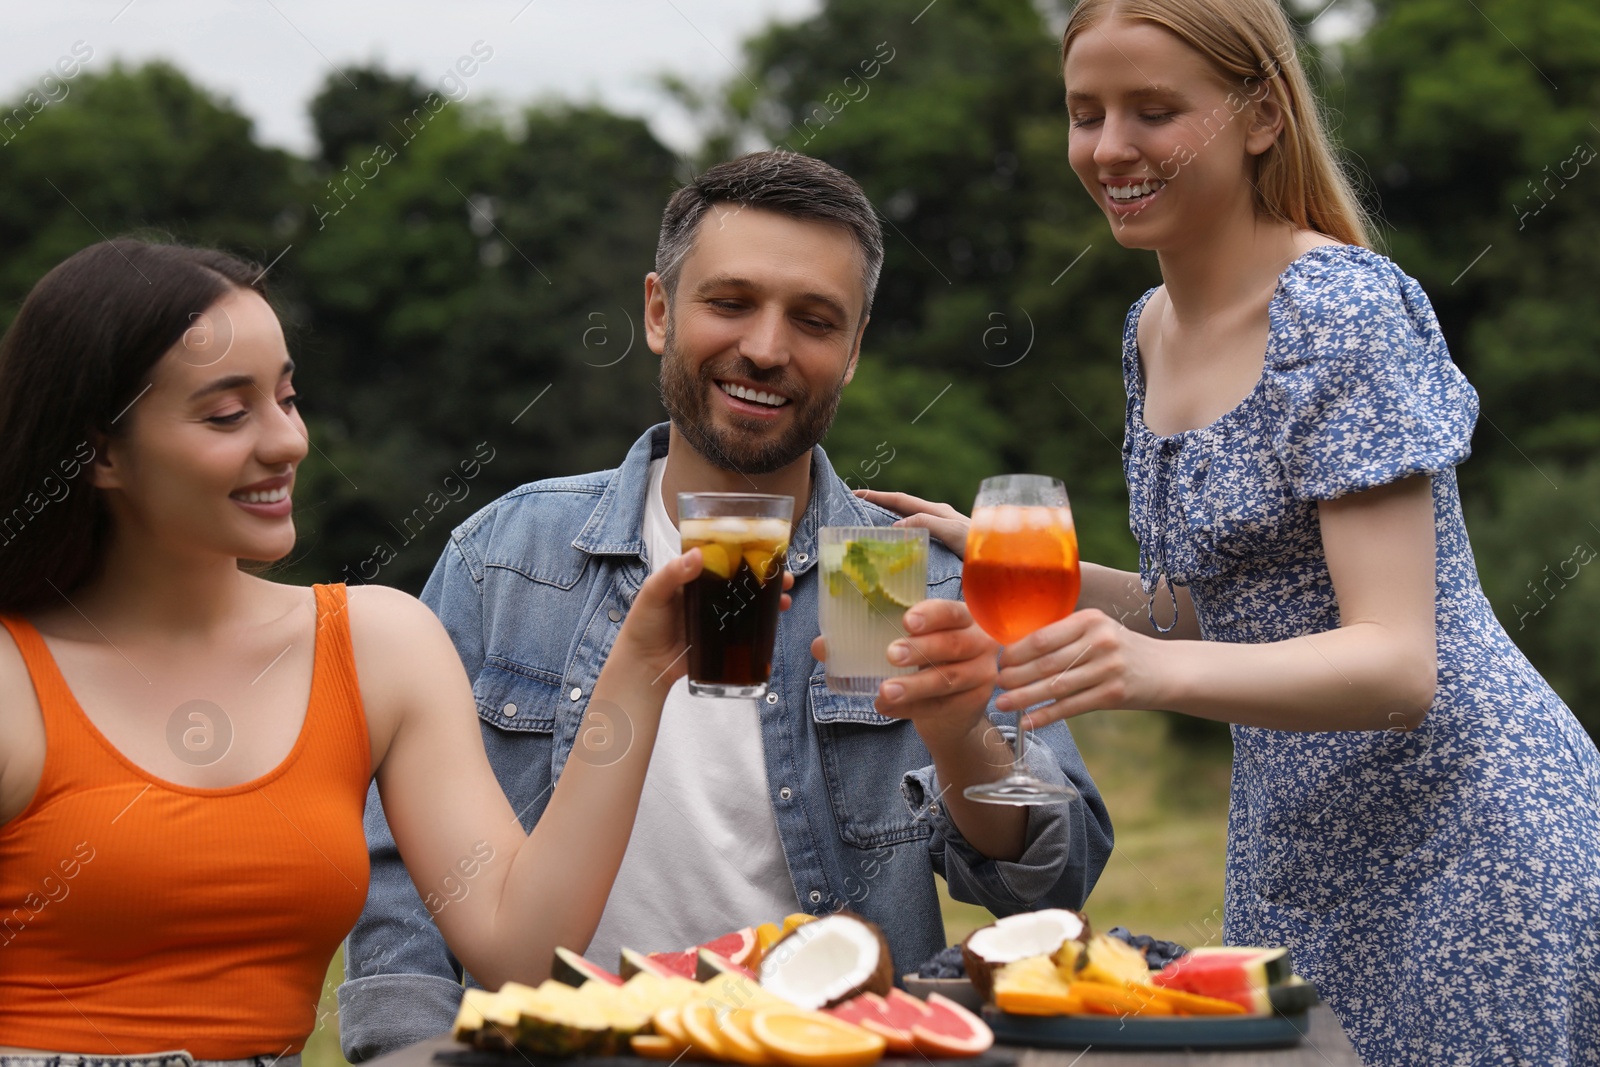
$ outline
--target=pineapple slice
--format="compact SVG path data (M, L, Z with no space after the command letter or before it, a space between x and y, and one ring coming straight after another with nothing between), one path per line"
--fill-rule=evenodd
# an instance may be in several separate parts
M1051 957L1041 955L1004 964L993 976L993 1001L1002 1010L1016 1014L1045 1015L1065 1014L1080 1010L1078 998L1072 992L1071 985Z
M1144 955L1123 941L1105 934L1096 934L1090 939L1077 963L1074 979L1118 987L1129 985L1150 985L1150 972Z

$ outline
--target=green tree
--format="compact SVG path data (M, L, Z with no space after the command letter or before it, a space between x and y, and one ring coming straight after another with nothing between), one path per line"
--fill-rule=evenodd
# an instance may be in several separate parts
M1427 289L1455 359L1479 391L1482 407L1472 458L1460 472L1484 587L1508 631L1596 735L1600 737L1600 666L1580 635L1600 600L1599 582L1586 567L1545 589L1544 582L1582 544L1595 544L1600 435L1600 309L1592 295L1600 254L1593 237L1600 214L1600 10L1586 0L1558 0L1536 5L1494 0L1463 5L1447 0L1379 0L1371 27L1345 50L1341 107L1349 147L1363 160L1384 219L1389 252ZM1542 611L1535 589L1551 602Z
M226 102L200 89L168 63L153 63L133 71L117 65L104 74L85 72L67 84L69 94L39 111L0 148L0 302L7 325L18 301L44 272L69 255L100 239L136 231L167 235L189 243L214 244L268 261L289 243L294 224L296 162L287 153L256 144L250 119Z
M376 67L347 69L344 77L330 79L311 103L309 111L320 149L319 157L322 162L336 168L345 163L351 149L367 151L379 142L393 139L401 134L393 124L423 108L429 92L415 76L394 76Z
M374 97L408 109L390 117L368 112L369 145L352 139L306 203L303 244L283 266L296 279L310 423L319 446L303 468L305 535L294 573L321 580L376 580L416 591L432 568L451 528L497 495L529 480L613 466L646 425L663 417L655 389L656 363L642 337L641 296L676 159L640 123L593 108L538 108L524 113L516 131L489 113L434 97L417 110L401 81ZM332 80L312 110L327 114L348 90Z

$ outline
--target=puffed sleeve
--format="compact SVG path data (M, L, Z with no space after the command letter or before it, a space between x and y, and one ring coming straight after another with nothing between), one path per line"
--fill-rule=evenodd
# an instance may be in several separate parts
M1299 499L1324 500L1424 473L1436 476L1466 459L1479 408L1476 392L1452 362L1431 306L1418 284L1387 259L1364 249L1341 246L1315 250L1297 261L1284 276L1273 309L1273 345L1266 372L1282 414L1272 443L1292 490Z

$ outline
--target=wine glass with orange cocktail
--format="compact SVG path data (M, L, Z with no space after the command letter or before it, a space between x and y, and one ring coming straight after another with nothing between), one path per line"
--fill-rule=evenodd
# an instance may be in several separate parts
M962 583L965 602L978 626L1006 646L1071 613L1077 603L1081 581L1075 529L1065 488L1059 480L1039 475L1009 475L984 479L976 497L965 552ZM1049 784L1028 773L1024 763L1023 711L1019 710L1011 773L999 781L968 787L964 792L968 798L989 803L1027 805L1064 802L1080 794L1070 785Z

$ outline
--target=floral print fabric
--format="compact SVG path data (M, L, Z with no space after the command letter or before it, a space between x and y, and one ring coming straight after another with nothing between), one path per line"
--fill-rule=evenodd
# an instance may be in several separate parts
M1437 692L1419 730L1301 733L1235 726L1224 927L1228 944L1290 945L1297 972L1318 985L1367 1064L1600 1065L1600 755L1580 724L1501 628L1480 586L1461 511L1454 467L1467 457L1478 408L1476 393L1454 366L1425 293L1390 260L1356 246L1327 245L1301 255L1281 276L1269 307L1270 331L1262 377L1242 402L1209 426L1164 437L1146 428L1136 328L1149 292L1130 311L1122 343L1127 405L1124 463L1144 590L1153 594L1162 575L1189 588L1205 640L1229 642L1280 642L1337 628L1340 610L1323 553L1316 503L1418 474L1431 475L1437 534ZM1172 619L1165 595L1150 605L1158 625Z

